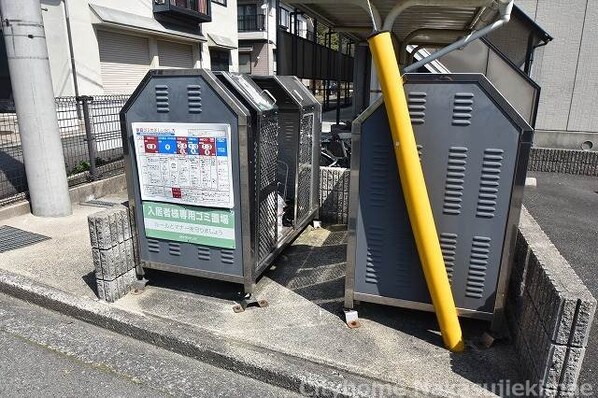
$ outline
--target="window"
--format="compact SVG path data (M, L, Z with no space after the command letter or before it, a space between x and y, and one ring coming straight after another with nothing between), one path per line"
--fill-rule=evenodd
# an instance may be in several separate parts
M214 49L210 49L211 67L211 71L229 71L230 50L225 50L213 48Z
M251 53L239 53L239 73L242 73L251 74Z
M221 5L225 7L227 6L227 0L211 0L212 2L213 3Z
M286 9L285 9L281 7L279 9L280 15L279 24L280 22L280 27L281 27L288 30L290 26L290 12Z
M273 56L273 75L277 75L277 50L273 50L272 54Z
M178 7L187 9L205 14L209 13L208 12L208 0L170 0L170 4Z
M238 5L238 31L241 32L262 31L265 30L265 18L264 14L258 14L257 9L257 5L253 4L246 5Z

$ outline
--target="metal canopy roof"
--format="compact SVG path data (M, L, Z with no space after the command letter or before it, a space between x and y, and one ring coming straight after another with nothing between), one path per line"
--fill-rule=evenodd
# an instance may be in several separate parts
M468 32L475 29L479 29L493 22L498 17L498 0L371 0L373 10L378 20L377 24L379 30L389 30L390 25L399 41L403 41L409 34L417 30L426 29L458 31ZM343 32L357 40L365 40L372 31L372 25L366 0L285 0L285 3L292 5L304 12L323 21L331 26L336 32Z

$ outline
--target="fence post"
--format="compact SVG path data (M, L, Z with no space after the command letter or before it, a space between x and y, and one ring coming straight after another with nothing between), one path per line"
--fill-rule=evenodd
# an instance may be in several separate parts
M84 139L87 143L89 160L90 167L89 171L91 180L95 180L98 178L98 174L96 164L97 151L95 135L93 129L93 125L91 119L89 108L90 102L94 101L92 96L79 96L77 98L77 102L81 102L82 104L86 138Z

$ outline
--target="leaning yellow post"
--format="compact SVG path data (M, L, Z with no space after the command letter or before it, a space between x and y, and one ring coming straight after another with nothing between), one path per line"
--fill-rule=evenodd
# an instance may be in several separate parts
M437 317L445 346L456 353L464 349L461 330L440 246L430 203L419 158L399 68L396 58L390 33L382 32L373 36L368 40L380 83L388 116L401 183L416 244L426 281Z

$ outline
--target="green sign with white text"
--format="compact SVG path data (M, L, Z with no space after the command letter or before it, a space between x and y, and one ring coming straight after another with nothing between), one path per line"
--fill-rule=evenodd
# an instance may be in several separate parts
M234 212L231 210L207 208L183 205L152 202L147 201L143 203L143 212L146 237L204 245L231 249L235 249Z

